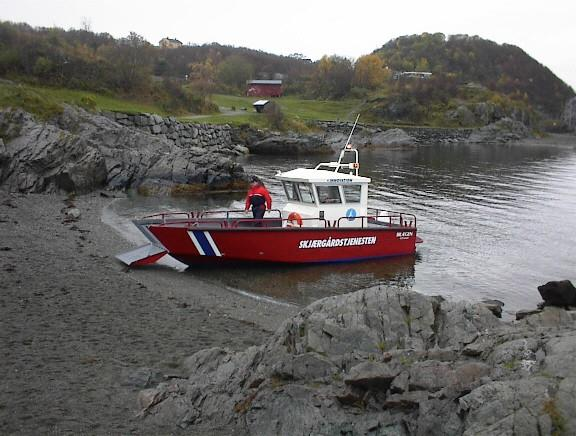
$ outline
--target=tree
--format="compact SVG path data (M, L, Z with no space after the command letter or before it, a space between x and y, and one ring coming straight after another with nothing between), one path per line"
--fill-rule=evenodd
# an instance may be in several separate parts
M376 55L366 55L359 58L356 62L354 68L354 77L353 82L355 86L370 89L375 89L379 87L383 84L386 74L384 63L380 57Z
M349 59L334 55L332 56L323 56L318 63L315 71L312 77L311 85L312 91L316 96L323 98L341 98L345 96L349 93L354 73L352 63Z
M150 83L151 64L151 46L143 37L131 31L128 37L120 39L116 46L112 46L106 53L109 61L114 67L117 82L120 88L127 92L131 92L148 88Z
M279 105L276 102L272 101L265 106L264 111L270 125L274 129L281 130L284 125L284 115Z
M421 57L417 63L415 69L416 71L423 72L428 72L430 69L429 63L426 57Z
M247 80L253 77L254 73L254 66L241 55L231 55L218 64L216 74L219 82L225 85L230 86L238 90L244 89Z
M195 93L205 100L213 93L215 86L215 71L216 69L210 57L204 62L193 63L189 65L190 72L189 75L189 80Z

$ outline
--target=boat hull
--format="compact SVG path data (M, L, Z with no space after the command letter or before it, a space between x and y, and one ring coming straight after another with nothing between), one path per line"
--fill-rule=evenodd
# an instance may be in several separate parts
M177 226L151 225L146 227L173 257L187 264L239 262L308 263L348 262L369 259L414 254L417 240L416 228L394 228L379 226L372 228L282 228L274 229L266 228L234 229L196 229Z

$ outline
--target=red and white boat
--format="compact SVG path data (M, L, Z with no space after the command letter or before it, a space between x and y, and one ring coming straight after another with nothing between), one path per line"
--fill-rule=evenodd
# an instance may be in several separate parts
M167 254L186 264L241 262L310 263L345 262L394 256L415 254L416 244L423 241L417 236L416 218L413 214L387 211L368 207L368 186L371 180L358 175L358 151L349 144L351 134L337 162L320 163L313 169L300 168L275 175L283 184L288 201L282 210L268 210L262 220L247 218L244 210L237 210L161 213L133 221L151 243L116 257L128 265L152 264Z

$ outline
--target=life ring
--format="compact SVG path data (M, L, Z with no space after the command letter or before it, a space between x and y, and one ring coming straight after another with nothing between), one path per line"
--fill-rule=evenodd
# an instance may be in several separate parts
M303 220L300 214L296 212L291 212L288 216L287 223L287 227L293 227L297 225L300 227L302 227Z

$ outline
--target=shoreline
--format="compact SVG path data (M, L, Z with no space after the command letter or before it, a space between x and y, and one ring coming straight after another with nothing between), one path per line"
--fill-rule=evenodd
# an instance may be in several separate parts
M66 197L60 195L14 194L0 188L0 231L4 234L0 246L0 267L3 277L0 287L0 345L5 356L0 362L0 370L5 376L0 394L0 432L6 434L78 433L99 434L142 434L173 433L177 430L152 426L136 418L137 410L136 396L140 390L181 374L183 360L197 351L216 346L239 350L260 344L287 318L298 309L254 300L200 281L191 276L163 267L152 267L135 270L125 269L113 256L132 247L101 220L102 210L112 202L97 193L79 197L72 202L82 212L78 221L67 221L64 213Z

